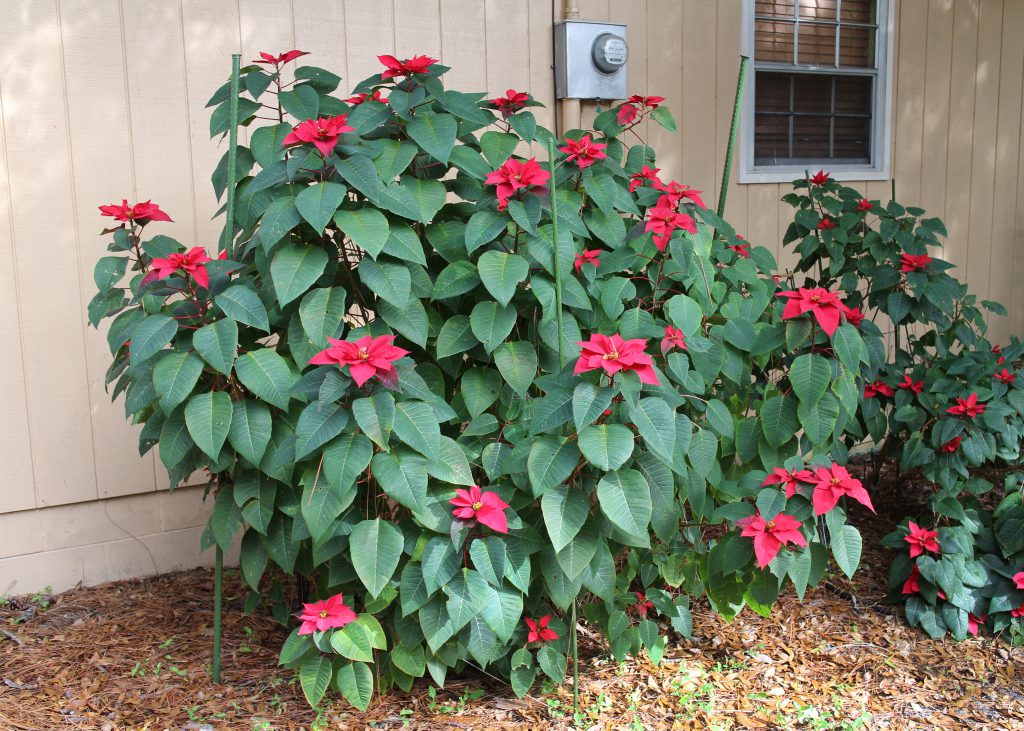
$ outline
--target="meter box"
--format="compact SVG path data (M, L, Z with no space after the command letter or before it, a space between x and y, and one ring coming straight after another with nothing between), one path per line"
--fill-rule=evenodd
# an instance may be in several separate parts
M556 24L554 46L557 98L616 100L628 98L627 68L628 50L625 25L571 20Z

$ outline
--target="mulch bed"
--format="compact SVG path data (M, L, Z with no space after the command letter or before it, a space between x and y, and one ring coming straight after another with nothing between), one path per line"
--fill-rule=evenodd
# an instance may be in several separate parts
M214 685L209 678L212 630L212 573L200 570L73 590L52 598L47 609L24 597L0 610L0 728L4 730L99 729L278 730L384 728L437 729L662 729L1024 729L1024 651L989 635L963 642L935 641L906 626L895 609L884 603L887 551L877 546L879 521L863 521L865 533L863 566L853 583L837 577L807 594L802 604L789 592L766 619L746 610L731 625L698 602L694 612L694 639L673 641L659 667L645 657L618 664L607 658L585 630L581 644L580 717L573 721L571 686L538 685L527 698L517 699L506 684L481 672L451 681L431 697L423 681L408 694L397 690L374 700L366 713L355 713L341 699L318 714L308 708L292 675L276 666L277 651L287 633L266 614L245 615L238 574L228 571L224 642L223 685Z

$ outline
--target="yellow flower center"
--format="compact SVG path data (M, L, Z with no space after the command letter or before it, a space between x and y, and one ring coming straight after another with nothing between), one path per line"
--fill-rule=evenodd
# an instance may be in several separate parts
M608 360L616 360L619 356L618 352L613 350L603 355L603 359Z
M769 532L775 528L776 524L774 520L772 520L767 523L766 528Z
M320 619L321 618L327 618L329 615L327 611L325 610L321 610L319 614Z
M835 477L831 479L830 484L834 486L838 486L841 484L841 480L838 478L835 478Z
M814 302L818 302L820 301L820 297L817 295L812 295L810 299Z
M365 348L359 348L358 355L361 360L368 360L369 356L368 350Z
M481 502L477 502L473 503L472 508L474 511L478 511L483 507L483 503Z

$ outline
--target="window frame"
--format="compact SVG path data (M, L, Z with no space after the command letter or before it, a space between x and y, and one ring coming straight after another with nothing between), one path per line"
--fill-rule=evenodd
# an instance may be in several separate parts
M755 0L741 0L741 53L750 59L744 93L738 156L739 161L738 180L739 184L786 183L803 176L805 170L811 167L827 168L834 179L843 181L888 180L891 175L893 125L892 104L895 28L895 0L877 0L878 37L875 44L876 82L873 95L871 159L873 164L844 164L824 159L819 162L802 164L756 165L754 159L754 144L756 72L759 68L766 71L820 73L831 77L850 73L857 75L860 71L845 71L842 67L766 62L758 63L755 54Z

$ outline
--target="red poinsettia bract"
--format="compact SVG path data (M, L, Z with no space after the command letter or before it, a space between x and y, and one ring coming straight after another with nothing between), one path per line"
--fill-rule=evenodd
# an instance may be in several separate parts
M345 102L354 106L360 105L368 101L376 101L384 104L388 103L387 98L384 97L380 89L375 89L372 94L364 93L356 94L344 100Z
M914 381L909 374L905 374L901 383L897 384L897 387L904 390L909 390L916 394L921 394L924 389L924 381L920 380Z
M910 546L909 551L912 558L919 556L927 551L935 553L940 553L940 546L938 542L938 532L919 526L914 521L908 521L908 534L903 538Z
M296 616L302 622L297 635L309 635L315 631L323 631L333 628L340 628L357 619L356 613L342 601L344 596L340 593L327 599L303 604L303 609Z
M741 258L750 258L751 256L749 243L743 243L736 245L727 245L727 248L734 251Z
M753 515L736 522L743 528L740 536L751 537L753 541L756 560L761 569L766 568L776 556L781 548L789 543L807 547L807 541L800 530L801 522L795 518L784 513L780 513L771 520L765 520L758 511Z
M407 77L417 74L427 73L430 67L439 60L423 55L416 55L408 59L400 61L392 55L378 55L378 59L386 68L382 75L383 80L399 77Z
M578 140L566 139L564 146L557 148L562 152L567 153L566 161L575 161L581 171L598 161L607 157L604 151L606 144L593 141L589 134L581 136Z
M357 386L361 386L374 376L391 389L398 385L398 373L393 363L410 352L393 345L394 335L383 335L375 337L367 335L354 342L326 338L333 345L319 352L308 362L319 365L348 365L350 374Z
M901 266L901 271L905 273L909 272L926 270L927 266L933 259L926 254L920 255L915 255L903 253L900 260Z
M858 202L856 212L862 212L869 211L874 207L868 199L863 199Z
M528 618L524 617L524 621L528 628L527 644L540 641L543 642L559 639L558 635L548 627L552 616L548 614L536 619Z
M957 397L955 405L951 407L947 408L946 412L953 415L960 416L966 416L973 419L975 417L984 414L987 405L978 402L978 398L977 393L973 392L966 398Z
M798 469L788 470L782 467L778 467L774 469L772 474L768 475L761 484L761 487L766 487L774 485L784 485L787 499L793 497L796 493L797 486L802 483L811 484L814 480L813 474L810 470L804 469L796 470Z
M279 66L305 55L309 55L309 52L294 49L283 53L277 56L263 52L259 52L260 58L253 61L255 63Z
M209 290L209 275L204 264L212 261L203 247L194 247L185 253L174 253L165 258L157 258L152 261L152 269L143 279L142 284L159 279L163 279L170 276L176 272L181 272L192 279L201 287Z
M645 594L639 591L634 591L637 601L631 606L641 618L646 617L648 612L654 609L653 603L646 598Z
M499 533L508 533L507 518L504 511L509 507L498 494L492 491L484 491L477 485L472 485L469 490L461 489L456 489L456 496L448 502L456 506L453 512L454 516L464 520L475 520Z
M875 381L865 385L864 398L873 398L880 394L887 397L892 397L895 393L894 389L890 386L881 381Z
M962 436L955 436L940 447L940 451L947 453L954 453L959 449L962 442Z
M601 253L601 250L589 250L585 249L581 254L576 254L574 263L574 267L577 272L581 272L584 264L590 263L596 268L600 265L599 257Z
M530 100L529 94L525 92L519 92L513 89L507 89L504 97L497 97L488 101L490 106L500 112L503 118L507 119L517 112L523 109Z
M547 191L546 184L550 177L550 173L541 167L534 157L524 161L510 158L496 170L488 174L484 184L495 185L498 202L498 210L502 211L506 209L509 201L518 191L525 191L525 193L542 194Z
M646 341L642 339L625 340L618 334L607 336L599 333L593 335L590 340L577 342L581 349L580 356L574 368L574 375L599 369L612 376L621 371L631 371L636 373L643 384L658 385L658 380L653 368L653 360L645 351Z
M844 466L835 463L830 467L820 467L815 471L814 480L814 491L812 500L815 514L822 515L832 510L843 496L848 496L875 512L869 495L859 479L852 477Z
M656 96L649 96L633 95L620 107L617 116L617 125L624 126L630 124L642 113L658 108L660 103L664 101L664 97Z
M795 318L811 313L825 332L831 337L840 324L840 315L846 313L847 309L838 296L821 287L811 288L805 288L801 287L796 290L778 292L775 296L789 298L781 318L786 319Z
M1017 589L1024 590L1024 571L1015 573L1012 579L1014 582Z
M655 188L661 182L657 174L661 168L652 168L648 165L644 165L639 172L633 173L630 178L629 192L634 192L639 187L643 187L650 181Z
M661 350L664 357L671 350L677 347L683 350L687 350L684 335L680 329L670 325L665 327L665 334L661 342Z
M173 222L169 215L160 209L158 205L147 201L129 205L125 198L120 205L114 204L99 206L102 216L109 216L118 221L136 223L144 225L152 221L158 221Z
M1007 369L1003 367L1002 371L994 374L994 378L1005 384L1010 384L1015 381L1016 375Z
M347 125L347 116L343 114L332 117L320 117L316 120L308 119L295 126L292 131L283 139L282 146L286 147L295 145L312 143L325 158L331 154L341 134L354 131L353 127Z
M823 170L819 170L811 179L811 184L819 186L826 184L830 179L829 173Z

